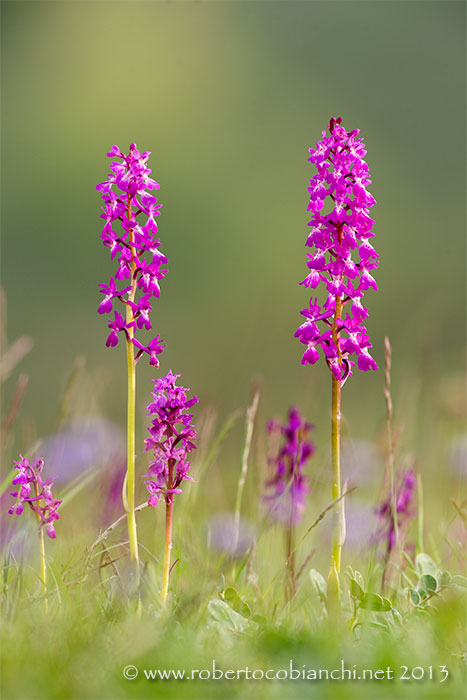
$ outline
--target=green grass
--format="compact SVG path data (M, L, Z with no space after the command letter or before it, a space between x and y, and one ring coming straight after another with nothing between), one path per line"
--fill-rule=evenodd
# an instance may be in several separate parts
M88 478L81 489L70 486L57 529L57 541L47 541L49 615L44 615L38 571L37 535L31 522L26 537L27 547L21 559L7 543L4 552L1 646L2 653L1 688L3 698L53 699L118 698L405 698L462 699L465 686L464 660L465 580L462 576L462 519L451 503L448 519L443 520L443 502L424 504L424 536L430 555L392 556L385 591L381 591L383 561L377 545L344 549L341 615L329 617L326 610L326 580L329 564L331 511L318 519L327 501L327 485L317 483L297 540L298 568L313 553L300 576L297 596L287 604L284 595L284 536L281 526L267 518L256 496L257 458L251 458L244 511L255 524L255 545L240 561L208 549L206 531L210 517L222 500L216 458L221 460L228 427L219 429L192 469L199 477L197 484L189 484L175 502L173 561L180 557L171 574L169 604L163 608L159 600L163 530L163 510L146 508L137 513L142 564L142 614L138 617L136 601L129 596L132 581L124 519L91 551L99 531L100 492ZM297 679L293 680L246 680L244 672L230 680L149 680L143 669L212 670L214 660L217 670L279 670L293 668L310 674L340 669L342 661L357 677L366 669L366 680ZM122 669L133 664L139 671L138 679L126 680ZM406 666L406 675L425 676L418 680L400 680ZM417 525L415 521L407 542L416 540ZM239 464L230 463L232 475L239 475ZM443 666L450 674L443 683ZM236 500L232 487L231 504Z

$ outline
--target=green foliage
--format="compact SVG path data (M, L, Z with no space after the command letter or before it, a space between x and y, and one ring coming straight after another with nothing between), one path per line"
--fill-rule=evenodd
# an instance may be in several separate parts
M219 632L224 636L229 633L243 634L249 630L251 626L242 614L237 613L227 602L220 600L213 599L208 604L208 611L207 628L214 631ZM256 627L256 623L252 624Z
M313 589L314 589L321 603L325 604L327 597L327 585L326 581L320 572L314 569L310 569L309 575Z
M414 565L409 559L409 574L412 578L412 585L407 587L405 590L408 600L418 611L426 612L432 605L432 601L438 598L446 591L458 588L463 589L467 588L467 579L460 575L456 575L452 576L448 571L441 570L431 557L425 553L419 553L416 557Z
M232 587L228 587L221 593L219 593L220 597L229 604L232 609L241 615L246 618L250 618L252 614L251 610L247 603L243 601L236 590Z
M359 602L359 606L361 609L374 611L381 612L389 612L392 608L391 602L386 598L383 597L376 593L369 593L371 592L365 594Z

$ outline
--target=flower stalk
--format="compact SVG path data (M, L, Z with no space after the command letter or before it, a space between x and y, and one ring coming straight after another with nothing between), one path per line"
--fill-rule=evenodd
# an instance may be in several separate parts
M127 515L130 552L130 557L135 564L138 571L139 569L139 559L137 533L135 513L135 408L136 386L134 350L130 340L127 340L128 385L127 428L127 472L124 487L125 492L123 498L124 505Z
M135 416L136 390L136 365L133 341L134 335L133 312L130 303L126 304L126 314L127 332L126 336L128 384L127 401L127 473L124 485L125 492L123 500L127 514L130 557L135 564L138 585L139 571L139 558L137 532L135 512ZM132 283L127 302L133 303L135 298L137 285L135 257L136 253L134 246L133 228L131 224L132 218L132 207L130 195L127 197L128 240L131 253L131 277Z
M234 550L238 544L240 528L240 519L242 499L245 484L248 470L248 462L251 446L255 419L257 411L260 395L260 390L256 388L251 404L248 406L246 414L246 432L244 448L242 458L242 466L239 480L237 488L237 493L235 506L234 525Z
M187 411L198 401L198 397L186 398L189 389L175 385L178 376L169 371L166 376L154 381L153 401L147 407L148 413L153 417L152 424L148 428L150 436L145 441L145 451L153 451L153 458L144 477L146 487L150 495L148 502L148 506L156 506L161 498L165 501L165 542L160 596L163 604L167 600L171 567L171 561L174 496L182 492L181 485L184 480L194 481L188 474L190 463L187 459L189 453L196 448L197 431L192 424L193 415Z
M38 526L39 545L40 555L40 577L42 585L44 600L44 611L47 616L48 613L47 584L47 575L46 560L45 545L44 530L42 526L42 520L40 512L36 509L35 515ZM36 478L33 483L36 502L40 499L39 486Z
M285 599L289 602L296 594L296 582L295 539L296 527L300 520L306 504L306 497L309 489L307 483L308 479L303 473L303 467L314 454L315 448L313 442L306 437L314 426L303 419L297 408L291 406L289 410L288 421L284 426L274 420L270 421L267 426L269 434L279 433L283 439L276 455L269 459L270 464L274 467L274 476L266 482L266 488L273 491L265 496L265 500L271 501L271 514L284 523L286 556L285 561Z
M43 590L44 600L44 610L45 614L48 614L47 584L47 577L46 560L45 545L44 530L41 526L41 520L40 515L36 513L36 518L38 523L39 529L38 531L39 535L40 561L40 576Z
M342 380L331 373L331 451L332 473L332 500L340 499L341 493L340 447L341 413L341 398ZM339 580L341 564L341 552L345 538L342 532L342 524L344 520L344 501L339 500L334 513L334 524L330 576L335 576L338 584ZM336 295L335 302L335 309L332 330L332 338L337 349L337 355L340 377L342 374L342 354L338 334L338 326L342 318L342 299ZM338 243L342 245L342 227L338 226ZM339 584L337 586L337 593L339 596ZM342 282L342 273L340 278Z
M341 494L340 451L341 402L341 382L332 375L332 405L331 428L331 447L332 469L332 500L334 501L340 498ZM341 552L343 544L341 534L341 525L343 505L343 501L341 500L336 504L335 515L335 521L333 538L331 568L335 570L338 576L340 574Z
M375 370L378 366L367 350L371 347L364 320L370 315L362 302L365 291L371 287L377 290L377 284L370 271L378 266L378 255L369 241L374 235L369 211L376 201L365 187L371 183L368 166L363 158L367 154L358 129L347 132L340 117L331 119L328 127L329 135L322 131L323 139L310 149L310 161L316 166L317 172L310 180L308 211L312 211L311 228L306 245L314 250L308 254L308 276L300 283L313 290L321 284L326 287L327 297L322 305L311 296L308 308L301 310L305 320L294 334L306 347L301 364L315 364L320 356L319 348L332 374L331 418L332 497L334 502L341 497L340 452L341 391L355 364L362 371ZM342 549L345 537L344 501L338 500L335 516L329 583L330 598L338 599ZM324 214L326 202L331 210Z
M171 559L172 541L173 506L173 498L167 495L165 499L166 507L165 538L164 555L162 579L161 592L161 600L164 604L167 598L169 581ZM173 463L169 467L168 488L173 489Z
M42 585L44 598L44 612L48 613L47 588L47 571L45 545L44 528L49 538L56 539L56 534L54 524L60 517L57 511L62 501L55 499L52 492L53 483L51 479L44 480L41 476L44 464L43 459L38 459L32 464L20 454L20 459L14 463L18 472L11 483L19 488L10 494L17 500L7 512L11 515L22 515L25 503L34 512L38 527L40 558L40 577Z
M286 528L286 576L285 595L286 601L290 601L295 597L296 591L296 574L295 527L292 518Z
M127 469L122 491L122 499L127 518L130 556L135 568L137 585L139 582L139 559L137 531L135 513L135 411L136 389L136 363L146 353L151 366L159 367L158 356L165 347L157 336L146 345L136 338L136 330L151 330L150 312L152 308L151 297L160 298L159 282L168 271L160 268L168 260L159 250L160 240L154 237L158 230L155 218L159 215L160 203L146 190L158 190L159 184L149 176L152 171L146 166L151 152L140 153L135 144L131 144L128 155L122 152L117 146L113 146L107 157L119 159L111 162L111 171L107 180L97 186L104 203L101 216L105 221L101 237L104 245L110 249L111 259L117 258L118 266L114 276L110 278L109 284L99 285L104 298L99 307L99 314L114 313L114 319L107 323L111 331L106 340L107 348L118 345L120 333L125 336L127 361ZM113 308L115 302L123 303L125 307L124 316ZM118 281L128 280L129 284L120 290ZM113 228L116 224L120 227L118 231ZM138 290L141 296L137 300Z

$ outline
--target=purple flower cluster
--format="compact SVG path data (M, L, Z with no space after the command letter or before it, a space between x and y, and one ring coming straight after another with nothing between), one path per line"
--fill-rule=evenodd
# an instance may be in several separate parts
M306 347L301 364L314 364L319 358L319 346L336 379L343 380L352 373L351 368L355 363L349 359L352 354L356 356L358 368L362 370L377 369L377 364L367 351L371 346L364 322L369 314L362 302L364 293L369 287L378 288L371 271L378 266L378 255L368 240L374 236L372 229L373 222L368 211L375 203L375 199L365 188L371 183L368 166L363 159L366 151L358 129L348 132L341 124L342 118L331 118L328 137L323 130L323 139L310 149L310 161L316 165L317 173L310 179L308 211L312 211L311 228L306 244L312 251L307 255L309 273L301 284L314 290L322 282L327 289L327 297L323 305L311 297L308 307L300 312L306 319L295 334ZM344 316L344 307L351 308Z
M150 494L148 505L155 506L158 502L160 497L164 495L166 502L171 502L175 493L181 493L180 485L183 480L193 480L188 474L190 464L187 460L188 453L197 448L194 442L197 438L197 433L192 423L193 415L187 411L199 400L196 396L188 399L186 395L189 389L182 387L176 386L176 379L181 376L169 371L165 377L154 380L153 402L148 405L147 410L149 415L153 416L152 424L148 429L151 436L145 440L145 451L153 450L154 458L144 476L146 480L145 484Z
M25 503L29 504L30 508L39 516L42 524L46 526L46 533L52 539L56 537L54 525L54 521L60 519L57 510L62 501L55 499L52 493L53 482L50 480L43 480L41 477L44 461L38 458L31 466L27 460L20 454L20 459L15 462L15 468L19 471L11 484L19 486L18 490L10 494L17 499L15 504L9 509L8 513L19 515L23 512Z
M146 166L150 152L139 153L135 144L131 145L127 156L115 145L107 155L111 158L118 158L124 162L112 161L108 180L96 186L104 202L101 216L105 221L101 237L105 246L109 247L112 261L116 257L118 266L114 276L110 278L109 284L100 284L100 291L105 296L98 309L100 314L114 313L114 318L107 323L111 331L107 338L106 345L113 348L119 341L119 333L124 333L137 349L136 360L144 353L148 354L150 364L157 367L159 363L157 357L165 347L157 336L147 344L142 343L134 337L136 330L151 329L150 313L151 309L151 298L160 296L159 282L168 271L161 268L168 260L159 250L160 240L154 236L158 231L155 217L159 215L161 205L157 203L157 198L145 190L159 190L159 184L149 177L151 170ZM116 299L126 305L125 317L113 308ZM124 288L118 288L118 282L130 281ZM114 225L119 227L118 231L114 230ZM137 291L141 294L137 300ZM117 191L112 190L115 184Z
M303 474L303 467L315 452L314 444L306 439L308 433L315 427L301 418L298 408L290 407L287 424L283 425L273 420L268 423L267 429L270 434L278 433L284 438L276 456L268 460L275 470L275 476L266 483L266 489L273 489L273 493L266 496L266 500L273 501L272 512L281 520L294 524L298 523L305 505L306 496L308 492L307 479Z
M397 519L398 529L402 530L415 515L415 511L412 506L417 482L413 468L404 473L399 473L399 482L395 488L395 507L397 514ZM377 539L386 541L388 552L391 552L396 543L396 535L394 525L393 503L391 495L389 492L387 499L381 503L377 510L376 514L381 526L377 535Z

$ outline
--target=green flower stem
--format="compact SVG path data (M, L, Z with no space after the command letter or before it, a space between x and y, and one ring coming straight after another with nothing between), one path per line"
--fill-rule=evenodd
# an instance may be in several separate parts
M135 361L132 341L127 339L128 384L127 432L127 459L126 492L124 495L124 506L127 513L129 542L130 548L130 556L138 569L139 559L135 512L135 391L136 387L135 382Z
M134 563L136 572L136 582L139 583L139 558L135 511L135 410L136 382L134 346L132 342L134 334L134 329L132 325L128 331L127 342L128 388L127 425L127 469L123 497L123 504L127 514L130 555L131 559ZM136 290L136 266L134 261L135 253L133 245L134 241L133 232L130 225L129 230L129 243L132 254L132 274L131 278L132 286L128 301L134 301ZM128 325L133 319L131 307L127 304L126 311L126 321ZM128 220L131 221L131 199L128 194L127 214Z
M46 566L45 545L44 528L40 527L39 535L40 543L41 574L41 580L43 585L44 591L44 609L46 614L48 614L48 600L46 596L47 594L47 579Z
M332 500L334 501L341 497L340 460L340 433L341 411L341 382L332 375L332 402L331 435L332 469ZM336 506L336 512L337 516L333 539L332 556L332 565L335 565L338 576L340 572L342 543L341 540L341 519L340 515L343 505L341 501Z
M386 426L387 430L388 457L387 466L389 470L389 475L391 499L391 505L396 545L399 543L399 533L395 487L394 445L392 431L392 422L393 410L391 392L391 371L392 349L390 343L389 338L385 336L385 386L384 393L386 402L387 416ZM386 491L387 483L387 469L386 471L383 488Z
M340 499L341 493L340 458L341 397L342 382L332 374L332 401L331 424L331 450L332 472L332 500ZM339 604L340 596L339 578L341 565L341 552L345 537L345 526L344 505L341 499L336 505L334 520L334 525L331 566L328 583L328 597L332 606L336 608ZM342 359L338 333L338 322L342 317L343 302L338 295L335 301L335 310L332 329L333 340L338 350L339 366L341 366ZM342 233L339 227L338 234L340 243L342 239Z
M255 418L258 406L260 391L258 388L254 394L251 404L248 406L246 414L246 433L244 449L242 457L242 468L238 484L235 508L234 531L234 548L238 544L242 498L248 470L248 460L250 452L252 438Z
M47 578L46 561L45 548L44 527L40 515L36 511L36 517L38 525L40 556L40 576L42 584L44 597L44 609L46 615L48 612L47 587ZM34 484L36 497L39 496L37 481L35 481Z
M291 517L291 519L286 528L286 576L285 597L287 602L294 598L296 591L296 582L295 551L296 553L295 544L295 528Z

